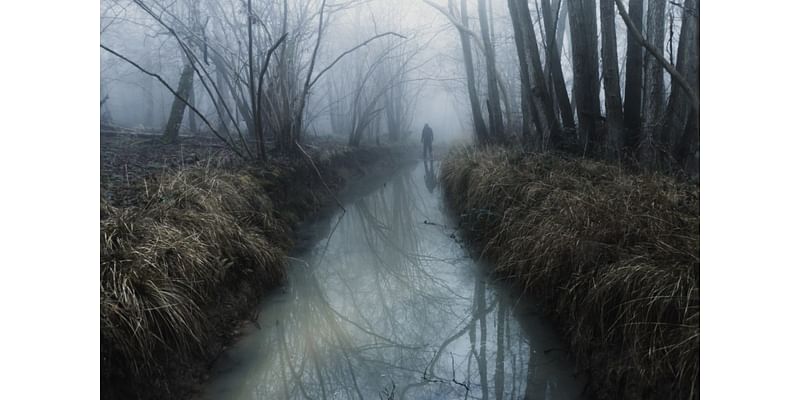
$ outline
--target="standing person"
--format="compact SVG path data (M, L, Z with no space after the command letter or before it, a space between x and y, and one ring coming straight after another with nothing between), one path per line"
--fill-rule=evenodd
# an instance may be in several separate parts
M433 132L429 125L426 123L422 131L422 136L421 141L423 144L423 159L427 157L432 159L432 152Z

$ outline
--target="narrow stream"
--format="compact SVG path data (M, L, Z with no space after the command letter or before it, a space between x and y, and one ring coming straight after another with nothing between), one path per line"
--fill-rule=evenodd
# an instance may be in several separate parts
M200 398L210 399L581 399L584 382L575 376L574 365L550 324L540 318L535 309L511 295L503 285L493 283L457 240L452 220L448 217L434 175L439 167L420 164L398 171L375 190L346 204L346 211L309 226L320 240L292 258L288 285L263 301L258 322L260 329L252 329L217 361L210 381Z

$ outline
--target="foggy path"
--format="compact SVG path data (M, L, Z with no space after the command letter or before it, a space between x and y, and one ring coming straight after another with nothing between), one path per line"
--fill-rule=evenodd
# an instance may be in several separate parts
M452 221L448 218L436 180L439 166L420 163L395 174L377 189L346 204L346 211L315 223L309 229L321 240L291 259L289 282L283 291L269 295L260 306L259 329L253 329L218 359L201 399L260 399L283 398L332 399L441 399L445 398L520 399L580 399L584 383L573 376L574 367L551 327L532 310L490 280L456 240Z

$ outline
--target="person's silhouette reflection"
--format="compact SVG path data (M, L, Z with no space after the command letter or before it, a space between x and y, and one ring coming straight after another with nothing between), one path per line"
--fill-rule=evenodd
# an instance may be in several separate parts
M432 194L438 183L432 159L429 163L427 160L423 160L425 167L425 184L430 193Z

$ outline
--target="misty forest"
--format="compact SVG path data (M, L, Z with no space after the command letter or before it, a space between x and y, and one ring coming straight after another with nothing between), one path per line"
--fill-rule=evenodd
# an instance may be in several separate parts
M700 4L694 0L100 0L100 391L109 399L700 399Z

